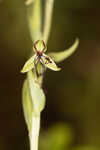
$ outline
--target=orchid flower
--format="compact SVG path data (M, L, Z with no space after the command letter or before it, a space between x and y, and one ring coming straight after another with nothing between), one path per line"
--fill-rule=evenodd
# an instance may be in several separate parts
M73 45L72 46L72 47L67 50L63 51L64 52L59 52L51 53L47 55L45 53L47 49L47 48L43 40L39 40L34 43L33 46L33 50L35 54L30 58L29 59L25 64L22 70L20 71L23 73L27 72L33 69L34 69L35 73L36 71L37 76L39 76L38 68L38 64L40 64L42 68L41 74L42 73L44 73L45 69L48 68L54 71L58 71L62 68L57 67L57 66L55 62L56 62L62 61L63 60L68 57L74 52L78 45L79 41L78 38ZM55 59L53 60L52 58L53 58ZM55 61L54 63L54 61L55 60Z

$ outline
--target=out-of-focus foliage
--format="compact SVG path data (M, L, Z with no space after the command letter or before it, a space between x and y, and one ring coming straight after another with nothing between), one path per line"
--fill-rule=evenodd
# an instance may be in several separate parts
M41 134L40 139L40 145L39 147L41 147L38 149L43 150L52 150L50 149L55 150L64 150L68 148L69 148L72 143L73 138L73 134L70 127L65 124L60 123L55 125L54 126L47 130L47 133L45 130L43 134Z
M70 150L98 150L100 149L96 147L86 146L80 146L78 147L73 148Z

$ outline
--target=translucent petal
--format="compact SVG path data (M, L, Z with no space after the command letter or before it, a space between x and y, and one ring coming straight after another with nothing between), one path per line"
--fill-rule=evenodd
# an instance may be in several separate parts
M35 55L30 58L29 59L25 64L22 70L20 71L23 73L27 72L34 68L34 59L36 55Z
M62 68L58 68L54 61L47 55L45 54L44 53L41 59L43 62L43 63L45 66L46 67L54 71L58 71Z
M48 54L51 58L54 58L52 59L56 62L60 62L67 58L73 54L77 48L79 44L79 39L76 39L76 40L72 46L68 49L65 50L61 52L53 52L55 53L52 52Z

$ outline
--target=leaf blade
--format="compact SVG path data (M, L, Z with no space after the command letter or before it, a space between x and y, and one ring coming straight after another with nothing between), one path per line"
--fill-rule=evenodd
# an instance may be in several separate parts
M28 80L26 79L24 82L22 92L22 98L23 110L26 123L29 131L31 130L32 122L32 114L33 110L32 103L30 95L29 90Z
M28 129L29 133L31 131L32 127L32 118L35 117L40 117L40 114L43 109L44 109L45 105L45 96L43 91L39 85L40 84L36 83L35 79L33 78L33 74L31 70L29 73L28 71L28 76L26 80L24 82L22 92L22 98L23 110L25 119Z
M30 93L31 98L33 107L33 115L35 116L39 116L41 111L44 109L45 105L45 95L42 89L36 81L35 81L32 71L29 71L28 74L28 81L29 85Z

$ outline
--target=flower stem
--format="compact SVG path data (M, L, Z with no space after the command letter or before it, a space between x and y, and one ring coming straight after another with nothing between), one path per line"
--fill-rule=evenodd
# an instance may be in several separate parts
M44 22L43 35L41 32L41 16L42 18L41 13L41 0L35 0L30 4L32 5L28 5L27 10L28 16L28 20L30 32L32 40L33 41L35 41L41 39L41 38L47 43L50 31L51 25L52 16L53 6L54 0L46 0L45 11ZM32 123L31 129L29 134L30 146L30 150L38 150L38 142L40 126L40 114L37 116L32 115L32 121L31 125ZM37 80L39 80L40 86L40 88L43 80L43 76L42 76ZM35 91L31 91L29 92L33 92Z
M41 37L41 0L34 0L34 2L30 5L32 6L28 6L27 10L28 16L29 27L32 40L33 41L39 40ZM33 115L32 118L32 123L31 130L29 134L30 148L30 150L38 150L38 140L39 136L40 124L40 115L36 116Z
M38 140L39 136L40 124L40 116L37 117L33 116L32 119L32 127L31 132L29 137L30 141L30 149L33 150L38 150Z

